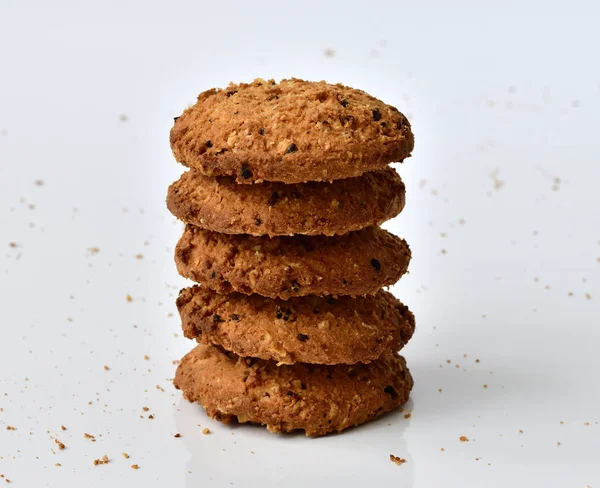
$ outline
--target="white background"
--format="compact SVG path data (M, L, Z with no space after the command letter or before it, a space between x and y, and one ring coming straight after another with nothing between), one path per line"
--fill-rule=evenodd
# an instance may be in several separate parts
M600 487L600 85L598 11L593 2L451 2L258 2L87 2L0 0L0 470L16 487L381 486L423 487ZM313 440L299 435L275 435L251 426L229 427L208 419L199 407L186 403L170 384L177 359L193 346L180 335L174 300L184 281L177 276L171 253L182 227L165 210L166 187L182 171L170 154L167 136L173 120L203 89L258 77L324 79L361 88L396 106L411 119L416 137L414 157L398 168L408 188L406 210L387 227L408 240L413 250L411 273L392 290L416 312L419 331L404 352L417 382L407 411L340 435ZM390 452L408 461L399 467L389 461ZM93 460L107 454L110 464L93 467ZM67 448L60 452L52 439L57 435ZM83 437L84 432L97 436L95 443ZM213 431L204 436L198 424Z

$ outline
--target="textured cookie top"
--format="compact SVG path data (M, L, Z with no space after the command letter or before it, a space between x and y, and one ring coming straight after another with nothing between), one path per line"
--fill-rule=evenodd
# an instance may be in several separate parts
M371 227L339 236L281 236L273 238L223 234L187 226L176 248L175 261L180 274L221 293L240 292L246 294L257 294L273 298L287 299L294 296L319 295L348 295L355 296L375 293L383 287L394 284L407 270L411 256L408 244L403 240L378 227Z
M229 234L273 235L290 235L297 234L312 235L323 234L328 235L341 234L379 224L394 217L403 209L405 201L405 188L398 174L391 168L367 173L361 176L332 182L312 182L289 185L277 182L267 182L251 185L239 185L230 177L211 178L203 175L198 170L191 170L183 174L181 178L170 186L167 199L167 207L176 217L185 222L206 229Z
M204 287L195 286L181 290L177 303L185 336L201 343L218 345L240 356L253 357L289 364L297 362L323 364L351 364L375 360L383 354L398 351L411 337L415 329L414 315L389 292L381 291L374 295L352 298L347 296L336 299L311 296L290 299L286 301L269 299L258 295L244 295L237 293L222 295Z
M364 172L382 168L392 162L399 162L410 156L415 143L409 122L396 108L386 104L362 91L338 84L334 85L323 82L310 82L297 79L283 80L279 83L258 79L248 84L230 84L226 89L211 89L200 94L196 104L186 110L176 120L169 137L175 159L186 166L197 169L207 176L233 176L241 183L259 182L263 180L290 183L310 181L328 181L356 176Z
M227 422L236 418L240 422L264 423L270 431L277 432L304 430L306 435L319 436L364 423L392 410L407 401L413 381L404 359L396 354L390 354L368 364L324 366L300 363L279 366L274 362L251 358L242 358L212 346L199 345L185 356L179 364L174 382L175 387L182 390L186 399L199 402L206 410L208 415Z

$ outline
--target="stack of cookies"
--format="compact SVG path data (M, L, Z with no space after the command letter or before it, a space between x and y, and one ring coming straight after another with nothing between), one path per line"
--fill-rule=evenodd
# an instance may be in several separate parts
M175 159L191 169L169 188L167 204L170 211L187 225L174 253L179 274L200 284L181 290L177 303L185 336L200 343L179 364L174 383L189 401L200 403L212 418L264 424L272 432L304 430L307 435L316 436L362 424L405 403L414 384L403 357L396 354L413 335L415 324L412 312L382 287L393 285L407 270L411 255L407 242L378 227L401 212L405 202L405 188L398 174L388 164L410 156L414 141L408 120L396 109L357 89L294 79L279 82L259 80L207 91L175 121L170 140Z

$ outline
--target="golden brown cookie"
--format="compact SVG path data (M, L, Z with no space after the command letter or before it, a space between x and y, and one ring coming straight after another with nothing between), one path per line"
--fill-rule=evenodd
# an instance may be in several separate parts
M182 390L185 398L191 402L198 402L205 408L208 415L226 423L236 418L240 422L264 423L271 432L288 432L303 429L308 436L318 436L356 426L374 419L406 402L413 385L413 381L404 359L396 354L388 354L368 364L327 366L298 363L291 365L277 366L275 362L249 358L242 358L212 346L199 345L185 356L179 364L174 382L175 387Z
M348 295L355 296L375 293L383 287L394 284L407 270L411 255L410 249L405 241L378 227L372 227L339 236L303 236L255 237L244 235L230 235L204 230L188 225L176 248L175 261L180 274L224 294L235 291L250 295L254 293L273 298L287 299L294 296L319 295Z
M323 364L352 364L360 362L368 363L386 353L398 351L412 336L415 326L413 314L391 294L383 290L374 295L353 298L346 296L337 299L312 296L290 298L286 301L254 295L249 296L237 293L222 295L204 287L195 286L181 290L177 302L185 337L197 340L201 344L217 345L240 356L253 357L289 364L297 362Z
M414 144L414 139L409 122L396 108L386 104L362 91L338 84L334 85L323 82L310 82L297 79L283 80L279 83L258 79L250 83L230 84L226 89L211 89L200 94L195 105L187 109L176 119L170 135L171 148L176 159L186 166L197 169L207 176L233 176L241 183L259 182L264 180L297 183L308 181L328 181L357 176L365 172L383 168L391 162L400 162L411 154Z
M270 235L288 235L299 234L312 235L323 234L327 235L342 234L379 224L398 215L405 204L405 188L398 174L391 168L377 171L366 173L359 177L337 180L332 183L324 182L312 182L289 185L281 183L267 182L251 185L237 185L233 178L225 177L214 178L203 176L198 170L191 170L183 174L181 178L170 186L167 199L167 205L172 214L184 222L206 229L231 234Z

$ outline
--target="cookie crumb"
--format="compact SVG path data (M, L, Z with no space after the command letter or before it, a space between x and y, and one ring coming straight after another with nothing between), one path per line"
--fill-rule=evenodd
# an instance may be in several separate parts
M143 259L143 254L136 254L135 258L139 260Z
M144 360L148 360L151 358L147 355L144 355Z
M6 428L6 430L11 431L16 431L17 429L17 428L11 425L8 425Z
M65 431L68 429L63 425L61 425L61 430Z
M488 388L488 385L487 384L483 384L483 388L486 389Z
M409 412L405 414L404 413L404 418L407 419L411 418L412 414L413 413Z
M460 436L459 439L460 442L469 442L469 439L465 436Z
M93 442L95 442L95 436L92 435L87 433L84 433L84 438L89 439Z
M127 453L126 452L122 453L122 454L125 459L129 459L130 457L131 456Z
M11 248L15 248L17 247L17 243L15 242L9 242L9 247Z
M55 443L56 443L59 449L60 450L64 450L66 446L65 445L65 444L57 439L55 439Z
M110 370L109 366L105 365L104 366L104 370L106 371L110 371Z
M93 461L93 465L96 466L100 465L107 464L109 463L109 459L107 455L103 455L101 459L96 459Z
M131 302L133 302L133 299L131 295L129 294L127 294L126 297L126 301L130 303Z
M95 255L99 253L100 251L101 250L97 247L91 247L89 248L88 249L88 253L91 255Z
M180 433L178 433L174 434L175 439L176 438L178 438L182 437Z
M207 435L211 433L210 429L209 429L205 427L205 428L202 429L202 434Z
M120 114L119 119L122 122L127 122L129 119L127 115L125 114Z
M139 465L137 464L133 464L132 463L131 468L135 470L139 469Z
M494 186L494 190L500 190L504 185L504 181L498 178L499 170L500 169L496 169L489 174L490 177L493 181Z
M389 457L390 461L394 463L398 466L402 465L402 464L406 463L406 459L395 456L392 454L390 454Z
M336 53L335 50L334 50L330 48L326 48L324 51L324 56L330 58L335 57Z

